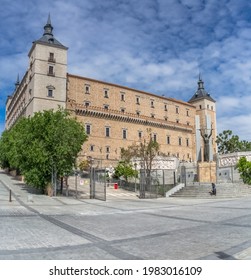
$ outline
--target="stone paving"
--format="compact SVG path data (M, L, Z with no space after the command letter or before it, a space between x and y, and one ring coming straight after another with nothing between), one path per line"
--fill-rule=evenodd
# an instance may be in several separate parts
M202 259L206 260L229 259L251 259L251 198L225 199L193 199L165 198L141 200L122 191L116 193L110 189L107 201L102 201L70 197L50 197L35 193L25 186L2 172L0 176L0 259L58 259L91 259L95 260L108 259L152 259L189 260ZM9 202L9 190L12 190L12 202Z

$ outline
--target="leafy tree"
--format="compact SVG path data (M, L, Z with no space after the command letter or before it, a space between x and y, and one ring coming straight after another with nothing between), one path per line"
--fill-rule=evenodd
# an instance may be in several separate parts
M137 177L138 173L138 171L134 169L132 163L125 161L120 161L116 167L115 168L114 173L114 177L119 178L123 176L124 177L127 182L128 180L128 179L133 177Z
M84 160L80 162L78 166L81 171L85 171L89 170L90 166L90 162L88 160Z
M0 159L1 167L4 168L10 168L9 157L8 158L9 147L11 146L10 141L10 135L9 131L4 131L2 134L0 142Z
M126 149L121 149L121 157L123 161L129 162L134 158L139 158L140 160L141 168L146 170L150 173L151 169L152 171L152 166L154 158L158 155L160 147L158 143L159 142L154 141L151 134L151 130L148 130L148 134L146 138L145 138L138 144L134 144L130 146Z
M129 162L133 159L139 159L140 161L140 168L146 171L141 174L146 177L145 178L145 182L147 186L151 186L151 172L154 159L157 155L158 155L160 147L158 143L153 138L151 132L151 130L148 130L148 133L147 137L142 140L139 144L135 144L130 146L126 149L122 149L121 152L121 157L123 161ZM142 189L140 189L140 198L145 198L145 187L146 186L142 185Z
M249 161L247 161L246 157L241 157L238 162L236 166L240 174L240 176L245 184L251 184L251 162Z
M246 141L244 140L240 141L239 136L233 134L231 130L225 130L217 136L216 142L218 146L218 151L220 154L224 154L242 151L250 151L251 149L251 142Z
M0 140L1 160L2 164L7 162L10 167L19 169L24 176L26 183L44 191L49 182L55 183L58 177L69 174L75 164L78 153L81 149L82 145L87 138L83 126L74 119L70 117L67 111L60 109L57 111L50 110L42 112L38 112L32 117L22 119L10 130L5 132Z

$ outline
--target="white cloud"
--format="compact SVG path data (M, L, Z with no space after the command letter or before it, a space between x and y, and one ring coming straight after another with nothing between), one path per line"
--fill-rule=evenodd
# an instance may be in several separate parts
M232 130L234 135L238 135L242 141L243 140L251 141L251 137L249 132L250 130L251 117L251 113L247 113L247 114L238 115L234 115L225 117L220 117L218 118L217 127L218 133L222 132L224 130Z
M55 36L60 42L69 47L68 56L68 72L75 74L103 80L128 86L180 99L187 100L193 95L197 87L197 79L200 71L206 88L216 100L218 105L218 131L222 128L231 129L245 138L251 140L251 133L243 128L243 123L247 124L245 120L245 113L249 117L250 94L249 89L251 85L251 38L250 2L246 0L239 1L231 0L211 0L207 1L193 0L144 0L134 1L112 0L77 0L73 1L63 0L48 1L28 0L21 1L13 0L10 5L8 0L1 0L1 9L5 12L0 19L1 26L8 26L8 29L2 29L0 45L0 64L2 68L0 74L1 103L0 108L4 108L4 98L12 91L18 73L22 76L27 68L28 62L27 54L34 40L42 36L44 24L50 11Z

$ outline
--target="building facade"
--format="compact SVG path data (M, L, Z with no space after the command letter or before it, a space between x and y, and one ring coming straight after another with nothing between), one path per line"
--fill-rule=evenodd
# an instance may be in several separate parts
M50 109L56 109L60 106L69 110L85 128L89 140L83 144L83 148L79 156L79 160L85 159L89 157L95 159L99 166L115 165L120 158L120 149L140 142L151 134L152 138L160 144L160 153L170 157L175 157L182 161L203 161L203 151L204 147L203 134L212 131L209 142L210 150L210 161L216 152L216 115L215 100L205 91L203 81L199 78L197 92L188 102L165 97L115 84L78 76L67 73L67 48L54 38L50 17L44 27L44 34L40 39L34 42L28 55L29 59L28 69L21 81L17 80L13 94L7 98L6 107L6 129L10 129L21 116L32 116L35 112Z

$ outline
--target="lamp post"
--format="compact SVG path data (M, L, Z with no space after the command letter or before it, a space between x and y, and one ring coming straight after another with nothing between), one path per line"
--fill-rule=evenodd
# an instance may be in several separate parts
M137 163L135 161L134 165L135 171L135 194L137 190L136 189L136 173Z
M90 165L90 199L94 199L95 195L95 190L94 175L93 165L94 159L92 157L88 156L88 160Z
M75 176L75 196L77 200L78 195L77 186L77 182L78 172L76 168L74 172Z

